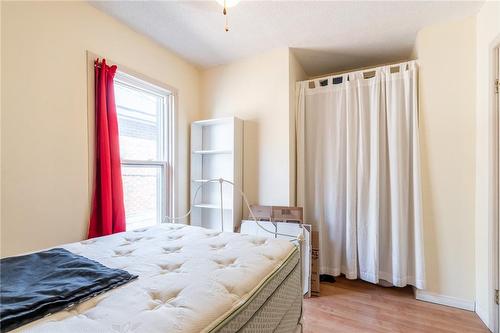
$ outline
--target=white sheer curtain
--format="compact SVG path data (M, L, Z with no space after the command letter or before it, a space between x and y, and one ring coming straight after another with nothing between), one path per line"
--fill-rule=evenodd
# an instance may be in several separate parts
M355 72L314 81L316 87L309 87L309 81L298 82L297 87L297 196L298 206L303 206L307 223L313 224L320 236L320 273L334 275L344 274L349 278L359 278L374 283L384 280L396 286L414 285L418 288L424 288L424 271L420 163L418 131L417 88L417 66L414 61L398 65L376 68L374 77L365 78L363 72Z

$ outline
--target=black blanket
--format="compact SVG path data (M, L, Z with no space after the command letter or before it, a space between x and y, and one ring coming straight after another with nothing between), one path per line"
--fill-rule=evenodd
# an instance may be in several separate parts
M20 256L0 259L0 330L4 332L14 329L27 323L72 306L111 289L124 284L137 277L119 269L112 269L92 260L72 253L62 248L56 248L51 250Z

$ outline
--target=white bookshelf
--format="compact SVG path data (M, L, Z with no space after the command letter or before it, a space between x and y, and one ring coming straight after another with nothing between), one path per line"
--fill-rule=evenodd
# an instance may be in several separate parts
M223 182L223 217L224 225L221 225L220 192L220 184L217 182L206 184L199 192L195 202L193 200L197 188L211 179L218 178L223 178L234 182L237 188L242 188L243 168L243 121L235 117L196 121L191 124L191 201L193 208L190 221L191 225L229 232L239 230L242 214L242 198L238 191L234 189L232 185Z

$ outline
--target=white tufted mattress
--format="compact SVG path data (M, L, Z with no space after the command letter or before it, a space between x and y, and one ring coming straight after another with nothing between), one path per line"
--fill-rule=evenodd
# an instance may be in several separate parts
M21 327L16 331L39 332L196 332L208 331L219 325L233 314L254 295L269 277L276 275L290 257L298 252L289 241L231 233L223 233L212 230L176 224L165 224L61 246L77 254L90 258L110 267L123 269L140 276L137 280L80 304L66 311L62 311Z

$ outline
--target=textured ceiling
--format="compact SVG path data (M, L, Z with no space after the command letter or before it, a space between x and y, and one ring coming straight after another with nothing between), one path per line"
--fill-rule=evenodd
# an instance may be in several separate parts
M150 37L194 64L206 68L227 63L278 47L292 47L307 74L312 75L400 60L409 58L418 31L425 26L474 15L482 5L481 1L464 2L452 1L339 2L329 1L243 1L229 11L230 32L225 32L221 7L214 1L100 1L91 2L93 6L117 18L136 30Z

